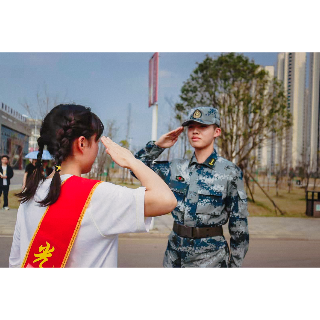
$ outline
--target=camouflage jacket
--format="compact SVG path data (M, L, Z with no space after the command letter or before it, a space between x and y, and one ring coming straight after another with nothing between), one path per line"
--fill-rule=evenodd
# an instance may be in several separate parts
M145 148L136 153L135 157L141 160L160 176L169 186L174 193L178 202L177 207L173 210L172 215L175 221L180 224L191 227L218 226L224 225L229 221L230 245L230 253L229 267L240 267L248 248L249 242L249 238L247 218L248 214L247 207L247 197L244 189L243 176L242 171L233 163L219 156L215 150L204 163L199 164L194 154L191 160L181 159L175 159L171 161L154 161L165 149L158 147L153 142L149 142Z

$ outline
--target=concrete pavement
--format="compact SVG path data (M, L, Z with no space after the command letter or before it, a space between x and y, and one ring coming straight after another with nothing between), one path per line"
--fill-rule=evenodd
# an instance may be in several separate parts
M249 217L248 220L250 238L279 239L313 240L320 240L320 218L302 218L268 217ZM171 214L154 218L154 228L149 233L129 234L121 235L121 237L152 237L157 236L166 238L172 229L173 219ZM0 209L0 236L13 236L17 213L17 209L11 209L7 211ZM227 225L223 226L225 236L229 237L228 227Z
M1 204L0 215L0 236L11 236L13 235L16 221L17 213L18 209L3 210Z

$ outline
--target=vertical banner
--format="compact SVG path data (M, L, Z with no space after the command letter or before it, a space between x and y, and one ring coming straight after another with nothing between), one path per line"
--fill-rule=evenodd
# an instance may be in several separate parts
M153 96L152 92L153 88L152 83L153 67L153 61L152 57L149 61L149 107L153 106L152 105L152 96Z
M158 76L159 58L159 54L160 53L156 52L149 61L149 108L153 105L158 102Z
M155 53L153 57L154 57L153 77L153 104L157 103L158 101L158 76L159 58L159 53Z

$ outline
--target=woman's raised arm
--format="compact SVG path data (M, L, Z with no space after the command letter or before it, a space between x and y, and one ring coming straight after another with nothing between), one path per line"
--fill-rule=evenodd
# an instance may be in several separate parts
M119 166L130 169L135 175L146 189L145 196L144 211L144 215L148 217L163 215L172 211L177 206L177 201L173 193L164 181L154 172L142 162L134 157L134 156L129 150L124 148L113 142L110 138L102 137L101 140L106 148L106 151Z

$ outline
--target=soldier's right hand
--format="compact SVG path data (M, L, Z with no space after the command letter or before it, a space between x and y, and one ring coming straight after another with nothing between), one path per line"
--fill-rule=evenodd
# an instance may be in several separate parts
M162 148L169 148L173 146L177 141L180 134L183 132L184 128L182 126L178 128L161 136L155 143L158 146Z

